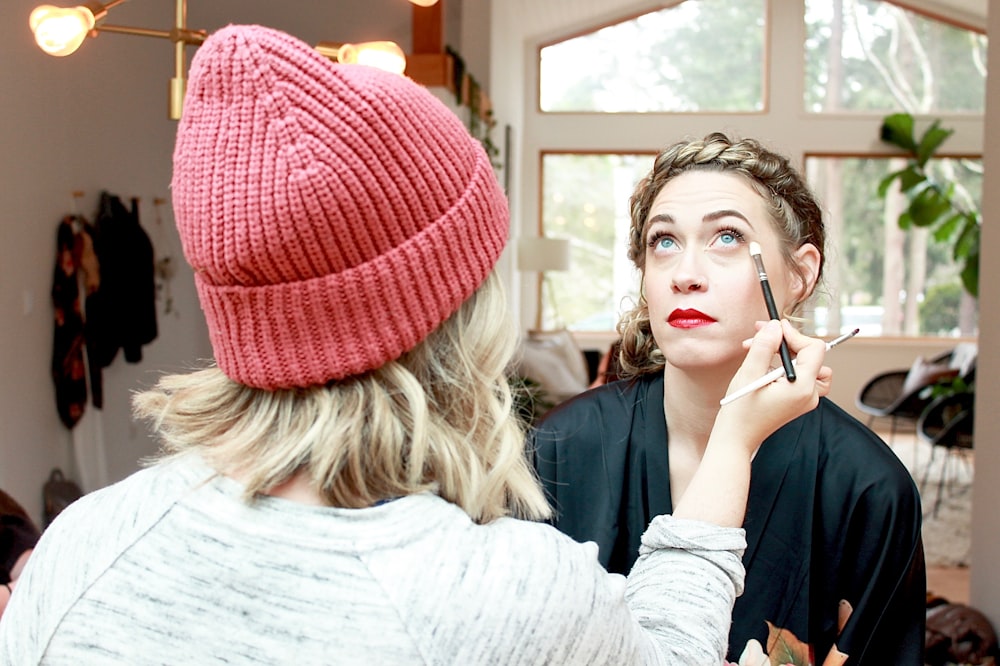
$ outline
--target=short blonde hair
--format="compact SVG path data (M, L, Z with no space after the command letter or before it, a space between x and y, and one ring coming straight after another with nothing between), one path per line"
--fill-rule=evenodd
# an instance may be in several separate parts
M512 399L506 373L517 343L500 279L492 273L474 295L413 350L371 372L312 388L268 391L237 384L214 366L188 374L164 376L155 387L133 397L135 416L152 421L167 457L195 450L216 469L240 471L248 499L286 481L301 470L307 471L318 492L332 506L362 508L387 499L431 490L461 507L478 523L509 515L531 519L547 518L551 511L524 451L524 433L512 410Z

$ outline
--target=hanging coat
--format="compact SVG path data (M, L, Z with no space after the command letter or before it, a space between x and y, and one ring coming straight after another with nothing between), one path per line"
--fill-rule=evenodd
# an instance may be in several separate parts
M101 193L98 212L95 222L95 249L101 269L101 282L100 297L91 310L88 303L88 324L92 329L100 367L107 367L114 359L119 349L123 349L126 362L137 363L142 359L141 347L157 338L155 271L154 255L151 241L139 223L137 199L132 199L132 210L125 207L120 198L105 191Z
M817 408L782 427L763 443L752 463L751 486L744 526L749 544L744 556L746 589L734 606L728 660L736 662L750 638L767 645L768 621L812 646L819 664L835 642L853 665L923 666L926 581L920 530L922 517L919 494L908 471L879 437L824 397ZM531 435L536 466L556 515L552 524L576 540L597 542L601 563L612 572L626 574L637 558L640 538L653 516L672 513L667 430L663 408L664 378L659 373L632 381L615 382L578 396L552 410ZM854 610L838 636L840 600L847 600Z
M100 279L99 269L93 247L92 229L82 217L67 215L60 222L57 229L57 251L51 293L54 318L54 326L51 373L55 386L57 410L61 420L67 428L73 428L85 412L88 394L86 370L89 366L90 390L94 407L101 408L103 398L101 369L94 354L95 348L90 343L92 331L85 320L84 311L89 311L94 299L98 299ZM80 293L81 273L85 294L85 307L82 306Z

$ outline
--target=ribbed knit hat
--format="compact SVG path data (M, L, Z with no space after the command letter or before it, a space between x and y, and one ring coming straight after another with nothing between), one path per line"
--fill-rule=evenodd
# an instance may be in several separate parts
M409 351L458 309L486 278L501 254L508 236L508 206L486 153L453 112L422 87L403 76L360 65L335 64L298 39L262 26L228 26L212 34L199 48L193 60L173 158L172 200L184 254L194 270L196 285L218 366L234 381L269 390L315 385L373 370Z

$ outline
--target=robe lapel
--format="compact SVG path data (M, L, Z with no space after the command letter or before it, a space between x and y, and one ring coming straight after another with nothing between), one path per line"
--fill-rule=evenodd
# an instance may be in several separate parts
M773 515L780 490L785 483L790 469L799 468L799 464L792 465L804 454L801 438L804 420L797 419L770 436L762 445L754 458L751 469L751 481L747 513L744 523L747 534L747 548L743 560L747 570L751 568L763 535Z
M642 440L641 447L645 454L647 470L644 494L647 499L650 517L673 511L671 496L668 449L668 436L663 409L664 389L664 380L662 374L657 379L649 384L644 403L636 412L639 417L636 422L643 424Z

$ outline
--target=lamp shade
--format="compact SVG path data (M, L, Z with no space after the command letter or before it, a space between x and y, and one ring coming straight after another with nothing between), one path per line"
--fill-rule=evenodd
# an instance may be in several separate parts
M562 238L532 237L521 237L518 243L518 270L523 271L534 271L539 272L568 270L570 266L570 240Z

